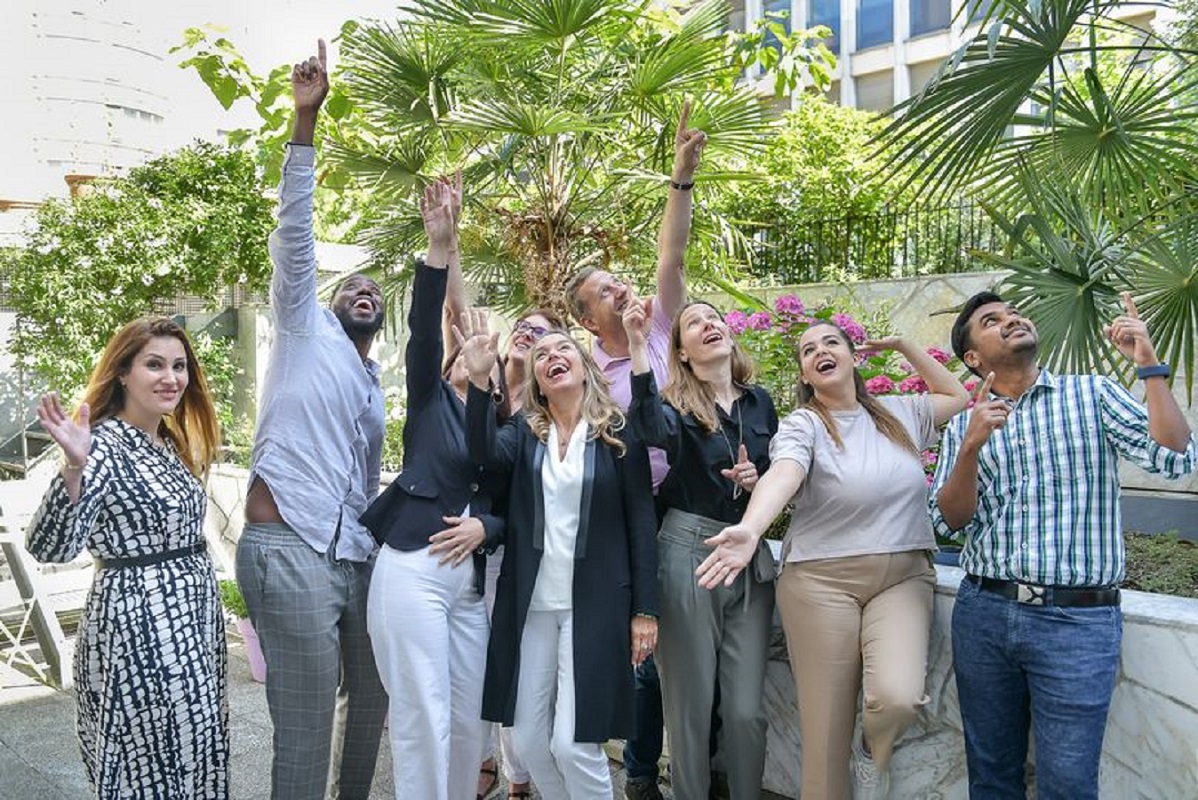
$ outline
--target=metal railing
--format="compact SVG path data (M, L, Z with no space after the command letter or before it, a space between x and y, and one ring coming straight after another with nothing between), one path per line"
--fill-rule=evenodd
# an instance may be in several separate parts
M963 203L948 207L889 210L871 214L819 220L793 228L767 227L756 236L758 244L753 272L787 284L824 282L852 277L864 279L894 278L973 271L990 268L971 256L970 250L999 250L1006 242L1004 232L978 207Z

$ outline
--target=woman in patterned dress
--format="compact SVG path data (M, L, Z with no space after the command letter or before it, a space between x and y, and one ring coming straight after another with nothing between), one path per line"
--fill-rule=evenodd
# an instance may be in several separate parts
M66 415L56 395L44 395L37 411L42 424L63 450L66 462L53 481L28 531L27 549L41 562L68 562L86 546L95 559L95 576L79 628L74 666L78 709L77 729L87 776L98 798L227 798L229 746L224 625L211 561L205 551L202 531L206 501L202 480L219 449L219 430L206 382L184 330L168 318L142 318L123 327L108 344L93 374L75 421Z

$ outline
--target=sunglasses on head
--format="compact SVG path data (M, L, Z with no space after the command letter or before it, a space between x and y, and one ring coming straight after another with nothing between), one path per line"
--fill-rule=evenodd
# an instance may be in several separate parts
M538 340L544 336L550 329L539 325L535 325L526 321L522 320L515 325L514 332L518 334L528 334L532 336L534 340Z

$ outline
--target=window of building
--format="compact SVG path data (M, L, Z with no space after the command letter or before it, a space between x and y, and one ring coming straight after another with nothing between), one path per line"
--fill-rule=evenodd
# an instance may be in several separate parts
M141 109L113 104L110 103L105 106L112 111L121 113L125 118L155 124L160 124L165 120L161 115Z
M831 29L832 35L825 43L833 53L838 53L840 45L839 40L841 25L839 0L807 0L808 4L807 17L807 27L814 27L820 24Z
M857 29L857 49L863 49L891 43L893 39L893 0L858 0Z
M968 9L969 13L968 17L969 23L974 24L981 22L994 7L996 0L967 0L966 5Z
M951 11L950 0L911 0L910 11L910 36L913 37L949 28L951 20Z
M729 4L730 8L728 20L728 30L735 32L744 32L746 29L745 21L746 17L744 0L734 0Z
M910 89L913 96L922 91L927 84L935 75L943 62L939 60L934 60L909 65L908 70Z
M882 113L890 110L894 103L893 69L860 76L855 79L856 101L857 108L864 110Z
M780 23L788 35L792 31L791 8L791 0L766 0L763 4L763 19L771 22ZM780 50L780 46L773 33L766 31L765 44Z

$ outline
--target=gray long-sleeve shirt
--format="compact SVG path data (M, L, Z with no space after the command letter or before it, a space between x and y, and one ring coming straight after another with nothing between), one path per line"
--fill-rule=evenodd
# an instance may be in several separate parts
M336 539L336 557L357 561L366 560L375 548L374 538L357 520L378 490L385 418L378 363L363 360L335 316L318 302L314 234L312 224L315 152L313 147L290 145L283 169L278 224L269 241L274 268L271 297L274 331L258 417L250 480L260 476L268 485L285 522L313 549L324 554Z

